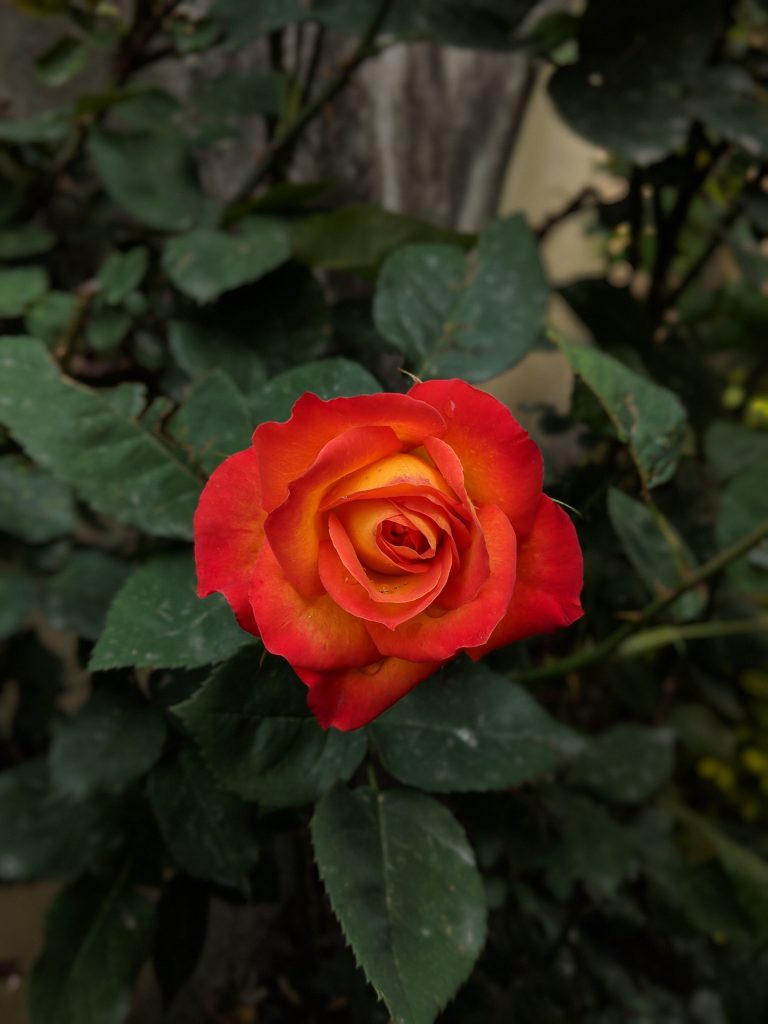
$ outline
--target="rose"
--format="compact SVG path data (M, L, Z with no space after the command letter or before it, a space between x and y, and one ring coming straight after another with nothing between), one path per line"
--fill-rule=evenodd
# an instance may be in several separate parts
M459 380L435 380L415 385L407 395L381 394L323 401L309 392L297 401L288 422L260 424L249 448L230 457L213 473L200 498L194 524L199 597L222 592L244 629L261 637L266 649L287 659L310 690L308 703L322 725L347 730L366 724L462 650L475 659L504 644L570 624L581 615L582 558L575 530L566 513L543 493L541 452L501 402Z

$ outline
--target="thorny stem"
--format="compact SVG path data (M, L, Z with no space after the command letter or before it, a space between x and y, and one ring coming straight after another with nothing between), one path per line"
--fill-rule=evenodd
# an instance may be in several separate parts
M544 666L515 674L515 681L525 683L560 676L605 659L616 651L624 641L642 626L672 605L681 595L719 572L759 543L768 535L768 518L730 546L721 551L690 574L667 594L652 601L637 613L633 620L623 624L596 645Z
M243 213L243 206L253 192L285 158L302 132L349 82L359 67L370 55L376 37L388 13L393 0L381 0L374 15L351 57L341 65L337 72L313 100L308 101L295 118L268 146L264 157L245 181L223 215L225 224L235 223Z

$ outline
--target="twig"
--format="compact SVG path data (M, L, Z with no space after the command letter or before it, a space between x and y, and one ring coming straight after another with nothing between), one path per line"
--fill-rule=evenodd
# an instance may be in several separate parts
M654 600L640 610L631 622L626 622L593 647L581 650L570 656L540 667L515 674L515 681L525 683L563 675L607 658L630 636L640 627L670 607L681 595L719 572L759 543L768 535L768 519L764 521L733 544L720 552L689 575L667 594Z
M672 209L665 219L658 206L657 246L648 298L648 304L651 310L660 311L664 308L664 295L668 273L677 252L678 237L685 224L691 206L702 185L718 163L720 158L727 151L727 144L721 143L711 149L708 162L700 167L696 166L697 153L704 140L701 126L694 123L689 136L687 151L688 179L681 185ZM658 205L658 189L654 193L654 202Z
M149 16L142 14L142 4L137 4L134 22L117 56L115 72L115 86L120 87L130 75L146 62L144 52L145 48L165 21L180 4L183 0L164 0Z
M54 356L64 370L68 367L69 360L93 300L98 291L99 286L97 280L90 280L83 283L77 290L75 294L75 306L58 339L54 349Z
M598 194L594 187L588 186L577 193L569 203L542 223L536 232L539 243L543 241L551 231L563 221L586 206L588 202L598 201Z
M281 29L269 32L268 39L269 64L272 72L283 75L284 71L284 34ZM271 141L275 137L279 123L279 116L271 114L265 118L266 125L267 139Z
M689 268L677 286L668 293L663 304L664 310L674 306L681 296L696 279L708 263L718 248L724 243L726 231L730 228L742 211L741 205L737 202L725 214L714 231L712 237L700 255Z
M673 306L696 279L705 267L715 252L726 240L728 230L743 212L742 198L741 193L733 199L732 203L723 214L713 232L711 238L699 256L689 268L682 278L678 285L667 294L664 304L665 309ZM768 166L762 164L753 183L760 184L764 182L768 173Z
M318 24L315 28L315 32L302 91L302 105L306 105L310 98L321 60L326 31L325 26Z
M663 646L673 645L683 641L699 639L709 639L768 631L768 614L746 619L690 623L682 625L668 625L655 627L641 632L629 638L620 645L616 655L621 658L629 658Z
M341 65L337 73L313 100L309 101L298 113L295 118L269 145L263 158L240 188L224 214L224 223L231 224L242 215L241 208L253 192L285 158L302 132L349 82L361 64L368 58L377 35L388 13L393 0L381 0L374 15L351 57Z

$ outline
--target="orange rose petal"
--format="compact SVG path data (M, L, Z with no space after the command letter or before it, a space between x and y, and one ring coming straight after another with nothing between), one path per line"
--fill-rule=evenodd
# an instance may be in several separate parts
M294 404L290 419L284 423L268 422L260 425L254 433L253 442L260 464L269 466L269 473L264 475L263 500L267 512L274 510L287 498L290 483L302 476L311 466L321 450L329 441L352 428L386 426L391 428L405 447L417 447L426 436L441 435L445 430L445 421L441 413L430 404L423 403L407 395L380 394L324 401L307 392Z
M393 504L405 511L423 516L432 520L438 528L451 537L460 548L467 547L470 541L470 533L464 519L459 516L457 506L450 508L444 503L439 504L430 498L416 496L406 496L393 500Z
M387 427L374 426L354 428L327 443L309 470L291 484L289 496L283 504L269 515L265 524L265 531L276 557L294 586L306 596L319 596L323 591L317 568L319 544L326 535L323 517L319 515L319 507L327 491L339 477L398 449L400 442L394 431Z
M323 541L320 547L319 569L321 577L329 595L343 608L358 619L379 624L390 630L421 612L434 602L448 578L452 561L449 550L445 549L438 553L429 572L421 576L405 575L397 577L387 576L371 580L367 585L358 579L345 566L335 546L329 541Z
M291 663L310 664L319 670L329 670L369 663L380 657L363 624L341 608L326 594L319 597L306 598L295 589L286 577L269 544L264 543L253 573L250 591L250 600L264 645L270 652L283 656Z
M361 562L368 568L374 571L399 575L402 571L399 560L383 548L378 539L379 527L383 521L401 514L399 509L389 500L372 499L349 502L339 506L329 515L336 516L349 537Z
M332 572L336 580L336 561L340 561L344 576L350 575L367 593L374 602L395 604L412 603L435 591L436 584L444 571L439 558L433 559L424 574L381 574L366 570L359 558L356 550L338 517L331 513L328 520L330 542L321 542L321 555L319 569L322 582L333 597L334 591L329 588L323 570L323 549L329 543L339 558L333 561Z
M542 495L531 531L519 546L517 578L509 609L486 643L466 652L475 660L503 645L535 635L553 631L569 625L581 617L583 613L579 598L583 583L583 559L573 523L563 509L546 496Z
M432 438L425 441L425 447L453 489L459 496L467 509L475 525L469 544L463 552L461 558L461 565L452 576L441 603L447 608L456 608L473 600L484 582L489 578L490 566L487 548L476 510L466 491L463 467L454 451L440 439Z
M490 562L484 532L479 526L472 532L470 544L460 553L460 562L455 568L440 598L441 605L446 608L458 608L474 600L490 575Z
M323 728L333 727L345 731L361 728L382 713L440 667L442 663L416 663L393 658L386 658L363 668L345 670L322 675L296 668L296 672L310 687L308 703Z
M505 513L496 506L488 505L479 511L480 524L486 539L490 565L489 576L473 601L456 609L444 610L432 607L392 630L376 622L366 621L366 626L381 654L417 661L445 661L459 650L485 644L508 609L515 582L516 542L515 533Z
M467 490L476 505L496 504L506 511L520 539L531 529L543 483L543 461L538 448L504 405L490 395L460 380L434 380L415 385L409 392L410 396L430 404L441 411L448 425L446 432L438 436L456 452L463 466Z
M407 493L406 488L431 488L453 500L454 496L440 472L422 459L409 453L400 454L375 461L372 457L370 464L344 478L329 492L324 501L323 507L330 508L359 494L369 494L373 495L383 488L394 494Z
M195 555L199 597L204 598L215 592L222 593L230 604L242 628L258 636L258 630L248 598L250 582L259 551L264 541L264 513L261 506L261 493L258 464L253 449L249 448L229 457L214 472L203 490L194 517Z

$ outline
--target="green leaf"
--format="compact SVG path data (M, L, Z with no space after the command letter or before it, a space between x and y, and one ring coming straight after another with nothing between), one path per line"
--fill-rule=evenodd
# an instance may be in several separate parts
M122 131L153 134L162 130L176 130L181 122L183 109L178 99L166 91L158 88L148 87L138 91L125 93L117 97L110 93L110 101L118 100L112 108L111 118Z
M259 853L255 824L255 811L220 786L199 754L192 747L185 747L172 759L165 759L151 774L149 787L153 810L165 840L176 862L192 877L208 879L222 885L236 887L242 885L258 859Z
M312 802L340 779L348 780L365 754L366 740L362 732L343 733L333 729L323 731L307 708L306 689L282 659L270 658L262 667L263 653L260 647L249 647L238 654L215 672L194 696L173 709L223 783L241 797L270 806L295 806Z
M192 102L202 116L218 122L228 122L239 117L259 115L279 114L285 101L287 86L286 75L272 71L242 71L238 70L218 75L200 83L193 93Z
M382 387L369 372L359 364L340 357L336 357L304 364L274 377L254 393L250 402L251 410L256 422L275 420L281 421L289 418L293 404L303 393L309 391L326 400L338 397L378 393Z
M102 265L97 276L100 300L109 305L120 305L132 291L139 286L147 270L149 262L149 250L144 246L136 246L124 252L117 251L111 252Z
M543 853L542 860L549 884L560 898L567 896L577 881L585 883L597 896L604 896L613 892L634 867L634 843L630 831L621 826L604 808L587 798L562 792L548 801L550 809L559 821L561 831L559 837L550 839Z
M33 465L20 455L9 454L0 457L0 530L33 544L45 543L68 534L75 527L75 505L70 488L58 481L48 473Z
M43 254L49 251L55 244L55 236L48 230L35 224L30 223L0 230L0 260L12 260L23 259Z
M31 1024L122 1024L130 1006L132 988L140 969L153 950L154 907L148 897L130 887L122 872L96 883L88 878L78 880L58 895L46 918L46 946L31 975L28 996L28 1004Z
M721 494L719 513L716 524L716 536L719 547L726 547L735 542L768 517L768 489L766 485L766 473L768 469L768 460L763 459L750 465L732 477ZM745 556L729 566L727 572L737 584L749 592L764 592L768 586L768 542L764 540Z
M654 894L659 893L666 902L679 909L694 928L710 937L716 933L724 938L742 941L749 936L749 920L739 906L727 876L717 863L693 863L684 857L671 841L658 851L643 844L643 868L652 884Z
M678 804L673 809L679 820L689 828L715 855L733 884L737 900L743 911L751 921L763 944L768 936L768 862L749 849L732 839L727 834L705 818L686 807Z
M707 430L704 440L704 450L708 461L722 480L729 479L747 467L761 461L768 466L768 435L759 431L750 429L740 424L727 421L716 421Z
M130 381L124 381L114 387L102 389L98 392L99 397L103 399L115 413L127 419L134 420L141 414L147 403L146 386L140 382Z
M653 598L666 596L680 583L683 577L695 564L693 556L688 547L669 522L665 521L664 533L652 512L645 504L630 497L617 489L611 488L608 493L607 507L611 524L621 541L625 554ZM683 622L699 617L706 605L707 589L703 586L686 592L670 608L668 613Z
M394 213L372 204L353 205L328 213L321 213L302 219L295 225L292 237L294 254L297 259L313 267L331 270L360 270L375 271L391 251L410 243L450 243L456 245L467 241L468 237L403 214Z
M172 18L169 27L173 35L178 54L184 55L201 52L208 49L219 41L221 34L221 27L214 19L205 17L193 20L182 16Z
M395 0L389 6L381 31L411 38L426 38L440 43L477 49L508 49L516 45L514 30L534 4L534 0L423 0L416 4L408 0ZM313 0L312 12L324 25L337 31L360 34L366 29L377 9L376 0Z
M210 9L210 14L225 23L229 44L239 47L266 32L281 28L304 19L307 13L303 0L250 0L246 4L241 0L215 0Z
M484 943L486 907L483 889L472 851L461 828L446 808L418 792L392 789L377 794L367 788L350 791L340 785L324 797L317 806L312 822L312 835L318 867L335 912L358 961L397 1024L431 1024L470 973Z
M72 126L72 112L69 108L61 110L49 110L23 119L7 120L0 120L0 142L5 142L18 144L33 143L54 143L61 142L70 133Z
M85 43L81 40L64 36L44 52L35 62L37 73L41 80L51 86L58 86L67 82L83 69L87 61L89 52Z
M246 393L259 387L264 382L266 374L259 357L255 338L251 332L247 337L228 332L225 325L210 324L203 320L194 322L177 320L169 323L169 344L172 355L183 371L193 378L212 370L220 369Z
M93 310L87 322L85 335L88 345L96 351L105 351L116 347L125 337L130 329L132 322L131 316L121 309L102 307Z
M686 431L686 416L684 408L675 394L630 370L616 359L594 349L559 340L558 344L567 357L574 370L597 397L614 426L621 441L628 444L644 485L651 489L667 482L673 476L681 453Z
M76 313L79 302L74 294L52 290L31 305L26 314L24 322L26 331L32 336L44 342L48 348L53 349Z
M99 792L119 793L146 772L159 757L165 738L165 726L162 714L135 690L111 688L96 691L77 711L63 722L56 734L49 754L52 777L56 789L77 799Z
M246 395L254 392L265 379L264 366L271 375L326 354L330 336L330 314L320 285L307 269L288 263L254 284L226 294L214 306L201 308L193 322L177 321L170 324L170 347L176 361L190 377L214 368L223 369ZM253 328L253 312L258 309L258 331Z
M36 589L33 580L28 576L20 572L0 567L0 643L14 634L24 623L30 611L36 596Z
M583 743L573 732L556 722L523 688L479 664L456 662L422 684L373 723L369 729L384 767L403 783L424 789L443 792L499 789L522 784L554 770L567 757L578 752Z
M33 880L44 877L66 876L98 861L121 836L115 801L100 798L78 801L58 791L51 785L47 762L35 759L4 771L0 776L0 879L13 882Z
M98 550L82 550L73 552L64 565L46 584L42 599L42 610L49 624L56 629L72 630L89 640L96 640L102 631L107 609L130 571L126 563Z
M260 278L287 260L290 254L289 236L285 227L275 219L253 217L241 224L239 234L233 235L210 229L201 228L171 239L166 243L163 255L163 268L180 291L201 303L207 302L223 293Z
M668 4L661 0L649 0L642 4L617 4L610 0L591 0L580 23L578 63L560 68L550 81L550 91L559 113L570 127L592 142L645 167L683 144L691 120L686 94L702 73L721 24L721 0L703 0L698 4Z
M623 804L639 803L647 799L670 778L674 765L673 734L668 730L651 728L630 723L616 725L594 739L584 751L569 767L567 775L568 782L612 803Z
M192 513L200 492L200 482L159 443L129 418L114 410L102 396L60 376L42 344L29 338L0 338L0 420L36 462L70 485L95 509L152 535L182 538L192 537Z
M203 601L196 596L194 565L190 554L179 552L156 556L145 563L130 576L110 607L104 631L92 653L89 669L95 671L131 666L154 668L190 668L219 662L233 654L249 637L241 630L224 599L215 595Z
M768 154L768 94L758 88L754 80L743 68L733 65L724 65L717 67L709 68L698 78L691 102L692 111L709 129L738 146L752 156L765 158Z
M411 245L394 252L382 267L374 304L374 320L380 333L403 352L419 377L461 377L471 381L484 381L520 361L538 341L548 300L548 288L539 260L535 238L519 215L494 223L481 234L477 248L466 259L460 247L444 245Z
M115 203L141 222L151 227L171 231L186 231L212 218L212 207L200 189L194 164L183 139L172 131L135 134L116 134L101 128L93 128L89 133L87 149L106 190Z
M248 447L253 430L253 426L244 397L227 375L217 369L194 382L183 404L170 420L167 427L168 431L181 445L191 448L194 460L205 472L210 473L229 455Z
M31 304L42 297L49 287L49 280L46 271L39 267L22 267L0 270L0 317L14 318L22 316Z

